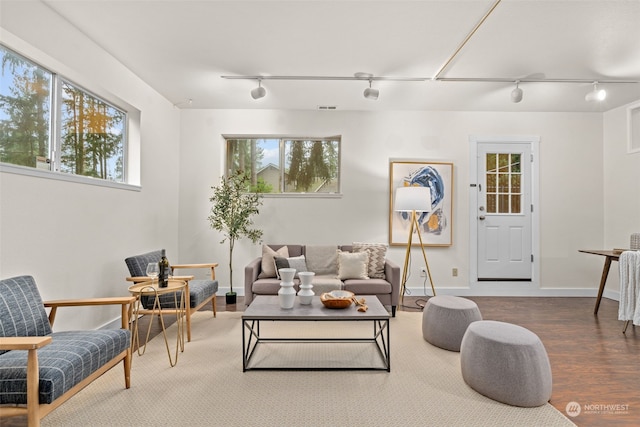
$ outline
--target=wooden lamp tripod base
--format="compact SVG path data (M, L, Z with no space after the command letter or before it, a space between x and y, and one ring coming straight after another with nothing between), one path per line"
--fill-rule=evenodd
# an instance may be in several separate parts
M401 305L403 305L403 300L406 289L406 284L408 277L408 272L413 234L415 228L420 242L420 246L425 264L427 273L434 297L436 293L424 247L419 224L417 220L416 210L411 210L411 218L408 239L405 258L400 291Z

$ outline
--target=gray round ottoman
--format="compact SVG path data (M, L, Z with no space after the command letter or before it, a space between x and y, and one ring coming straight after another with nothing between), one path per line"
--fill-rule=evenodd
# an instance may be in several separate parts
M423 310L422 325L423 336L426 341L438 347L452 351L460 351L461 341L470 323L477 321L482 320L482 316L475 302L464 298L446 295L431 297L427 302Z
M494 400L514 406L529 407L541 406L550 400L552 389L552 373L547 353L538 336L527 329L517 325L495 321L479 321L470 325L462 340L461 349L461 368L464 381L476 391Z

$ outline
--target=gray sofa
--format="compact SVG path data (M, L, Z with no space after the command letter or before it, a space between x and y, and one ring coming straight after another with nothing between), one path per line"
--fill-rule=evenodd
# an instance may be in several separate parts
M353 253L354 245L302 245L298 244L276 245L264 245L274 251L282 250L286 247L288 258L305 256L306 270L316 273L313 279L313 289L316 295L336 289L341 289L353 292L357 295L376 295L382 304L391 308L391 312L394 317L399 298L400 282L400 266L382 256L378 255L377 263L379 274L371 274L371 278L350 278L346 276L340 279L338 273L344 274L337 260L339 254L342 260L345 252ZM246 306L250 305L254 297L258 295L277 295L280 288L280 279L276 277L275 268L271 266L273 262L273 253L268 254L269 250L263 246L263 255L251 261L245 268L245 293L244 299ZM295 290L299 290L299 281L296 277L294 281ZM262 267L270 267L270 272L266 274ZM364 251L361 247L357 247L355 251L360 252ZM369 257L373 263L374 256L370 253ZM372 263L370 269L374 268Z

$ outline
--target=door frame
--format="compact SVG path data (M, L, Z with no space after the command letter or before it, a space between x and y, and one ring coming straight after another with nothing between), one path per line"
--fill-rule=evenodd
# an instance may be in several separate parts
M469 285L471 290L481 291L481 294L490 293L494 295L527 295L540 288L540 215L539 182L539 148L540 138L536 136L484 136L470 135L469 140L470 147L469 176ZM531 281L478 281L478 222L477 217L478 213L477 182L478 166L478 145L483 143L499 144L520 143L526 143L530 145L532 157L531 170L531 201L533 208L531 214L532 248L533 260Z

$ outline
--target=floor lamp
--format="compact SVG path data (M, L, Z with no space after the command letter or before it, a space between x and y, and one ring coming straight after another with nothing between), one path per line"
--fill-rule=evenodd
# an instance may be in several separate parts
M408 277L408 272L413 234L415 228L420 242L420 246L426 267L427 274L431 285L434 297L436 294L426 255L416 212L429 212L431 209L431 192L429 188L416 186L410 186L406 187L400 187L396 189L394 210L400 212L410 212L410 224L405 258L400 290L401 302L403 306L403 300L406 288L406 284Z

